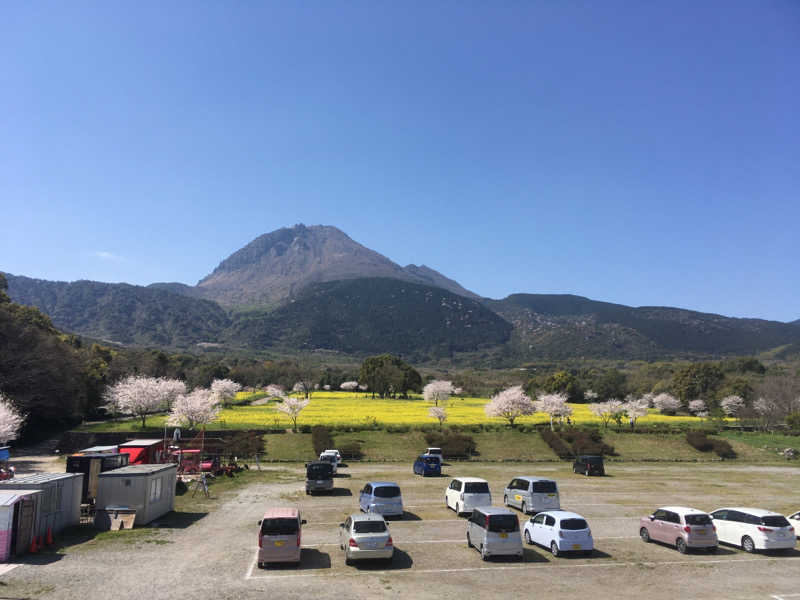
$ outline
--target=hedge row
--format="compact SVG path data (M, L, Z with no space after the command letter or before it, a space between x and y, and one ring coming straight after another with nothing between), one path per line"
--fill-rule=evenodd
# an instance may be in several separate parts
M425 439L427 444L432 447L440 447L444 455L450 457L468 457L476 454L476 444L474 440L471 436L451 430L445 431L431 431L425 434Z
M736 458L737 455L727 440L709 438L705 431L691 431L686 433L686 441L693 447L701 452L709 452L713 450L716 454L722 458Z

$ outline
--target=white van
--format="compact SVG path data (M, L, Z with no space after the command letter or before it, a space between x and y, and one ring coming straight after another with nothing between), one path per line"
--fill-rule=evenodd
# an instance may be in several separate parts
M783 515L762 509L735 507L718 509L710 513L716 530L719 542L739 546L747 552L755 552L759 550L770 550L779 549L790 550L795 548L797 541L796 534L793 527Z
M481 554L482 559L486 562L491 556L506 555L515 556L522 560L524 553L518 519L514 513L505 508L497 508L489 506L482 506L474 509L467 523L467 547L475 547Z
M492 500L488 482L483 479L471 477L460 477L452 480L445 493L445 502L447 507L453 509L459 516L464 513L470 513L474 507L482 506L485 507L491 506Z
M504 491L504 505L517 507L524 513L536 513L547 510L560 510L560 502L558 488L555 481L548 479L533 477L516 477L508 484Z

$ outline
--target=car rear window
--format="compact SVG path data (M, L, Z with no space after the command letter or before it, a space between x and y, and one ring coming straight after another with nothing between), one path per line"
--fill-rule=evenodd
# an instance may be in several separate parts
M391 498L396 497L401 495L400 487L394 486L380 486L375 488L374 489L374 496L382 498Z
M467 493L490 493L488 483L484 482L466 482L464 492Z
M570 518L572 519L563 519L560 523L561 529L566 530L581 530L588 529L588 523L583 519Z
M430 457L423 457L423 461L427 464L430 465L437 465L439 464L439 460L438 458L433 456L428 456Z
M581 462L583 462L591 464L600 464L604 463L602 457L596 456L583 456L585 457L581 457Z
M761 518L762 525L769 527L787 527L791 525L786 518L782 516L766 516Z
M534 481L532 491L535 493L556 493L557 489L556 487L556 483L552 481Z
M310 465L307 469L307 479L326 479L331 477L332 473L332 466L329 464L318 464L314 465Z
M685 516L685 521L687 525L707 525L711 524L711 518L706 514L690 514Z
M384 521L356 521L353 527L355 533L378 533L385 532L387 529L386 525Z
M501 515L491 515L489 518L489 531L494 532L506 532L517 531L519 527L519 524L516 516L512 514L503 514Z
M298 533L298 520L293 518L274 518L272 519L265 519L262 521L261 530L262 535L292 535Z

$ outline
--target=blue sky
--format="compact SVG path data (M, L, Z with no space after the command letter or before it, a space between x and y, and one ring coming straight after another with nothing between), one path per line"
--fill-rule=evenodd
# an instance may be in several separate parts
M793 0L694 2L325 2L16 3L4 6L0 27L0 270L44 279L195 283L227 256L262 233L297 223L333 225L400 264L427 264L482 295L499 298L514 292L570 293L632 305L671 305L731 315L790 320L800 318L799 188L800 4Z

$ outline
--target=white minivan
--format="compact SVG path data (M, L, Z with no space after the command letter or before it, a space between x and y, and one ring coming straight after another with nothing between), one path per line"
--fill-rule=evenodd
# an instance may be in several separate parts
M547 510L560 510L560 504L558 488L554 480L535 477L518 477L511 480L504 491L504 505L517 507L524 513L536 513Z
M447 507L453 509L459 515L466 513L471 513L474 507L485 506L491 506L492 500L488 482L483 479L471 477L460 477L452 480L445 493L445 502Z
M747 552L754 552L758 550L770 550L779 549L790 550L796 547L797 540L795 530L789 522L783 515L762 509L734 507L718 509L710 513L720 542L739 546Z

